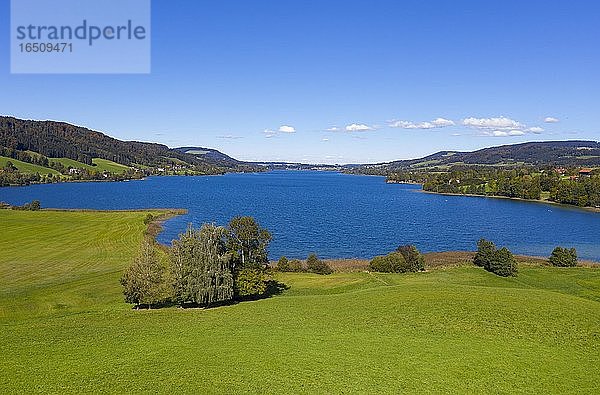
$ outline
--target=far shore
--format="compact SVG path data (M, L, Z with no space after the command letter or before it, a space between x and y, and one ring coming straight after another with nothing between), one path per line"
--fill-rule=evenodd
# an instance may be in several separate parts
M600 208L596 207L584 207L578 206L559 203L548 200L536 199L527 199L521 198L491 195L466 194L458 193L437 192L421 190L420 192L424 193L437 195L456 196L474 197L485 198L501 199L517 201L547 204L565 208L572 208L592 212L600 213Z

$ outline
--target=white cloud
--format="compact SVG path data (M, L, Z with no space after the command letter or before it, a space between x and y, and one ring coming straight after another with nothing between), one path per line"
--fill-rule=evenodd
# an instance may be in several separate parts
M530 132L536 134L541 134L544 130L543 128L539 127L531 127L525 130L528 132Z
M412 129L429 129L434 128L433 124L427 122L423 122L418 124L415 123L410 121L399 120L397 121L393 121L388 125L393 128Z
M557 123L561 121L557 118L553 117L546 117L544 120L545 123Z
M442 118L436 118L435 120L431 122L434 125L438 127L443 127L452 126L456 125L454 121Z
M296 129L294 127L286 125L282 125L278 130L279 132L286 133L295 133L296 131Z
M487 136L496 137L509 137L520 136L525 135L525 132L521 130L495 130L493 131L485 131L484 130L483 135Z
M389 126L393 128L412 129L430 129L446 127L455 125L455 122L447 119L441 118L437 118L430 122L420 122L416 123L411 121L397 120L389 122Z
M331 140L328 138L322 138L322 140L320 141L327 142Z
M345 128L346 131L351 132L370 131L375 130L374 128L364 124L360 124L352 123L354 124L347 125Z
M333 132L341 131L341 129L336 126L332 126L334 127L327 128L326 131Z
M265 135L265 137L270 138L276 136L277 134L284 133L289 134L294 133L297 131L294 127L286 125L282 125L276 130L269 129L265 129L263 132Z
M512 130L508 132L509 136L520 136L525 135L525 132L521 130Z
M525 126L519 122L506 117L502 117L484 118L478 118L470 117L463 120L463 125L480 129L494 129L498 130L505 129L521 129Z

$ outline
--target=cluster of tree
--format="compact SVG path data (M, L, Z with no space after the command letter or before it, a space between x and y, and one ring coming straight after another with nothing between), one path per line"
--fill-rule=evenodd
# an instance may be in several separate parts
M29 163L45 167L50 167L50 162L48 158L40 154L35 154L6 147L0 146L0 156L2 156Z
M478 250L472 262L477 266L482 267L486 270L500 276L505 277L516 276L518 272L517 263L512 253L505 247L497 249L494 243L485 239L481 239L477 244Z
M277 263L276 269L281 272L305 272L318 274L323 275L328 275L334 272L332 268L324 261L318 258L317 254L310 254L307 259L305 265L298 259L289 260L284 256L281 257Z
M509 169L461 166L455 166L450 171L415 174L411 173L395 173L388 177L391 181L411 177L417 180L426 179L423 183L423 190L440 193L468 194L506 197L537 200L541 199L544 192L553 201L564 204L575 205L583 207L590 206L595 207L600 206L600 174L593 174L589 177L579 177L577 167L565 171L566 175L562 175L550 168L539 169L525 166L517 168Z
M18 186L34 184L59 182L60 178L51 174L45 174L41 175L37 173L21 173L9 160L4 167L0 169L0 187L9 186Z
M559 267L573 267L577 266L578 260L577 252L575 248L564 248L559 246L554 249L551 254L549 258L549 262L552 266Z
M413 245L405 245L399 247L396 251L384 256L378 256L372 259L369 264L369 269L374 272L391 273L403 273L425 271L424 258L417 248Z
M189 226L187 231L174 241L171 248L161 257L152 238L147 239L134 263L124 274L121 280L124 290L125 300L137 306L159 306L173 303L184 306L212 306L233 301L266 296L272 291L274 285L269 276L267 248L272 236L251 217L236 217L231 220L226 228L206 223L199 230Z
M523 167L516 169L502 169L458 166L452 168L450 172L430 174L423 186L424 190L434 192L501 196L526 199L540 199L542 191L542 180L539 172L533 168Z
M575 205L582 207L600 207L600 175L594 175L592 176L583 178L560 180L555 187L550 192L550 200L563 204Z

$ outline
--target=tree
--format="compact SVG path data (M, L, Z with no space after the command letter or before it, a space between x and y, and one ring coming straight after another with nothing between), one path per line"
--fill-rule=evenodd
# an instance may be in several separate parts
M39 200L33 200L29 205L29 210L34 211L39 211L42 209L42 205Z
M499 250L497 250L493 242L482 239L477 243L478 250L473 260L474 264L481 267L490 272L503 277L516 276L518 271L517 267L517 263L512 253L505 247Z
M477 266L485 268L487 271L490 266L491 262L494 258L494 255L496 251L496 247L494 243L490 241L484 239L480 239L477 244L478 249L476 254L472 262Z
M208 306L212 304L224 302L232 300L234 296L234 283L232 267L232 257L226 248L226 231L223 227L219 227L212 224L205 224L199 231L190 226L185 233L181 235L179 240L173 241L172 256L176 298L181 303L190 303Z
M281 272L287 272L291 271L290 269L290 265L288 259L284 256L282 256L279 260L277 264L277 270Z
M297 259L294 259L289 262L289 271L292 272L302 272L303 270L302 262L301 261Z
M408 270L406 271L412 272L425 271L424 263L424 259L422 255L417 248L413 245L406 245L398 247L397 251L403 256L408 266Z
M18 168L10 161L7 161L3 169L5 172L9 173L18 172Z
M560 247L556 247L552 252L549 258L549 263L554 266L559 267L573 267L577 266L578 259L576 249L574 248L569 249Z
M122 286L126 302L134 304L139 308L140 305L147 305L149 309L151 306L165 301L171 294L171 287L168 281L167 269L160 260L157 254L154 242L146 239L143 243L139 253L134 260L133 264L129 267L123 275L120 281Z
M517 268L517 263L512 253L505 247L503 247L495 253L494 259L492 260L491 265L489 271L497 275L504 277L516 276L518 271Z
M404 273L421 271L420 267L413 264L409 263L401 252L396 251L384 256L378 256L372 259L369 265L369 269L376 272L387 273Z
M258 297L265 295L267 288L268 278L263 270L259 269L245 268L247 269L242 269L237 272L235 284L235 297L239 299Z
M261 228L254 218L245 216L247 217L235 217L229 222L227 230L227 247L230 252L234 253L235 264L237 269L264 267L268 262L268 246L272 238L270 233L266 228Z
M325 275L333 274L333 271L329 265L325 262L319 259L315 254L311 254L308 258L306 264L307 262L307 271L313 273Z

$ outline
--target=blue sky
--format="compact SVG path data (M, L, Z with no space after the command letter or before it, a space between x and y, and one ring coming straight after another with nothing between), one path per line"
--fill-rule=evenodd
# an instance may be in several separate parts
M247 160L279 160L321 163L363 163L419 157L440 150L470 150L488 146L529 141L579 139L599 140L600 90L599 18L600 4L596 1L411 1L372 0L368 1L265 1L261 0L181 1L153 0L152 5L152 72L148 75L10 75L9 46L10 1L0 0L0 114L32 119L62 120L96 129L119 139L160 142L172 147L187 145L214 147L237 158Z

